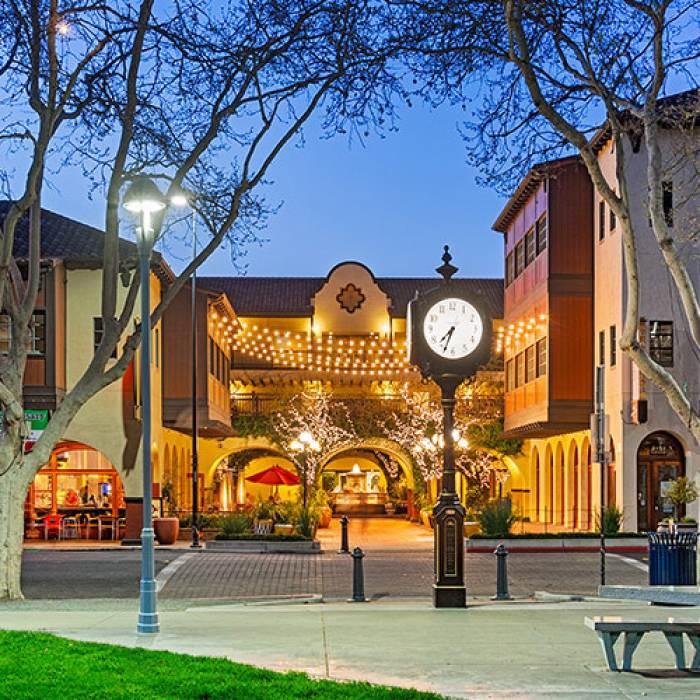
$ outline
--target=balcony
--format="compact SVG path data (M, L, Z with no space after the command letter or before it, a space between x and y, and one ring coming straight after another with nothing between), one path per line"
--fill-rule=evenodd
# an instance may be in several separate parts
M239 417L266 417L285 408L285 398L273 395L262 395L254 393L231 394L231 415L234 420ZM404 413L406 409L405 401L401 395L370 396L364 397L337 397L332 403L345 405L352 416L362 413ZM458 405L472 412L492 417L502 415L503 409L503 399L499 396L477 396L458 399Z

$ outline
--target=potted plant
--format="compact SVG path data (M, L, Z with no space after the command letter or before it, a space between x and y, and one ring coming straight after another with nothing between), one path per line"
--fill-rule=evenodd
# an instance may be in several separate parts
M427 494L423 494L420 498L420 512L419 510L420 520L425 528L432 529L433 526L432 517L433 506Z
M668 498L672 501L674 509L674 519L677 529L692 529L692 525L689 523L684 524L679 522L682 508L683 510L687 504L694 502L698 497L698 490L694 482L689 479L685 476L681 476L672 481L666 494ZM697 523L694 528L697 529Z
M257 503L254 512L254 532L257 534L270 534L273 529L276 506L273 502L260 499Z
M274 533L284 535L292 535L294 530L294 520L296 505L290 501L284 501L277 506L275 516Z
M329 527L332 519L332 510L329 504L330 500L327 492L323 489L319 489L316 493L314 499L314 505L318 512L318 528L325 528Z
M499 500L493 500L483 507L479 516L479 520L481 531L485 536L498 538L503 537L507 537L510 533L511 529L517 518L512 511L509 503Z

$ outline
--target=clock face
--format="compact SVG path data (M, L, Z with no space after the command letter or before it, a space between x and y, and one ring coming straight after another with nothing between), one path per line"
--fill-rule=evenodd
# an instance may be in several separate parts
M483 333L483 325L481 317L475 307L465 300L457 298L447 298L439 301L430 308L425 316L423 324L423 332L426 342L432 351L443 358L457 360L465 357L472 353L479 346Z

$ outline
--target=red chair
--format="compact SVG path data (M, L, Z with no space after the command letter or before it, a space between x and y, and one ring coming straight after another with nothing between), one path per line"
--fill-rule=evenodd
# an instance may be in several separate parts
M49 540L51 531L55 533L56 539L60 539L61 535L63 516L56 514L50 514L43 517L45 539Z

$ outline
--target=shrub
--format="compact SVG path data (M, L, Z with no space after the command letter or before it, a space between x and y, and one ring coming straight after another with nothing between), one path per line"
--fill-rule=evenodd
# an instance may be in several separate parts
M607 505L603 511L603 531L606 536L613 536L618 534L621 528L623 516L622 512L614 505ZM598 528L600 531L600 515L598 518Z
M484 506L479 516L479 521L482 534L491 537L507 537L517 518L512 511L509 503L498 501L493 501Z
M221 538L226 539L249 532L252 528L252 520L249 515L242 513L235 513L221 519Z
M260 520L267 520L274 519L275 515L276 507L273 502L261 499L255 504L254 515L255 519Z
M294 522L297 507L295 503L291 501L283 501L276 507L275 516L275 522L278 523L290 524Z
M310 507L304 508L302 506L298 507L294 523L296 531L300 536L310 538L314 536L319 519L317 509Z

